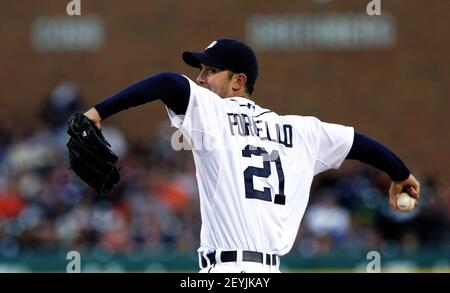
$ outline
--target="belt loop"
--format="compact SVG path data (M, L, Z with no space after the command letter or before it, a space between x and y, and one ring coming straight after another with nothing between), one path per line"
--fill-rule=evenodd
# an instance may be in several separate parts
M203 258L205 259L207 264L205 268L210 267L208 266L212 266L211 265L209 258L207 257L208 251L209 250L204 250L202 254Z
M222 248L219 248L215 250L215 258L216 264L218 264L222 263L221 258Z
M242 265L243 257L243 250L241 249L237 249L236 252L236 261L238 266L241 266Z
M264 271L266 267L270 266L270 261L268 265L267 263L267 259L268 255L270 258L269 254L263 253L262 254L262 263L263 269Z
M198 257L199 265L200 269L204 269L202 259L202 253L200 252L198 252Z

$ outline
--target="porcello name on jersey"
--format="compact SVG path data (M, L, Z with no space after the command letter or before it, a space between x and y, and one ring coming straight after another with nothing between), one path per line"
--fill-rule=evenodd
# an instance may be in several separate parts
M252 117L245 114L233 113L227 113L231 133L234 137L235 135L246 136L254 136L258 137L262 140L266 140L282 144L287 147L291 148L293 146L292 137L292 126L288 124L279 125L278 123L270 124L266 121L261 120L259 119L255 120L256 117Z

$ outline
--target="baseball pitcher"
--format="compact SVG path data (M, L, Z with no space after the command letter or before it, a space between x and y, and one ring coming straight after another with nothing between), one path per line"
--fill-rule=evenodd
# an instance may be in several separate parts
M92 107L84 115L97 126L106 118L123 110L159 99L163 101L172 124L182 132L193 152L200 197L202 225L198 253L200 272L279 272L281 257L289 252L292 247L308 202L311 184L314 176L329 169L338 169L345 159L356 159L384 171L392 181L389 193L389 200L393 209L397 209L396 196L402 192L407 192L418 200L420 185L402 161L381 143L356 131L351 127L323 122L316 118L293 115L280 115L255 103L250 99L258 76L258 66L256 56L250 47L238 41L229 39L217 39L202 52L184 52L182 56L185 63L200 70L195 82L187 77L174 73L162 73L149 77L130 86ZM118 179L114 166L115 160L106 173L115 175L113 182L110 177L100 180L102 193L107 192ZM108 178L112 184L103 184Z

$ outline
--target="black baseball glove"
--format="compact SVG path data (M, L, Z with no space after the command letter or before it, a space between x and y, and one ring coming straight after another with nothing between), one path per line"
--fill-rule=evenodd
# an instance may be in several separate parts
M69 164L71 169L86 183L90 186L100 195L106 194L118 181L120 177L118 169L116 165L118 158L112 151L108 142L103 135L100 129L88 117L81 113L73 113L68 120L68 127L67 132L70 136L67 146L69 153Z

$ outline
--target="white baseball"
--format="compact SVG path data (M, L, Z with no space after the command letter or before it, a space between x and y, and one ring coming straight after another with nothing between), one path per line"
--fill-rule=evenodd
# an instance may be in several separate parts
M409 212L417 206L417 202L415 198L411 197L408 193L403 192L398 195L396 200L397 206L401 212Z

